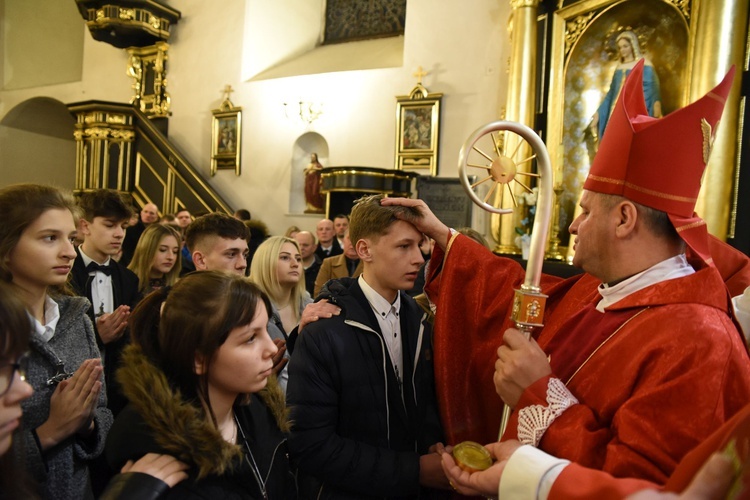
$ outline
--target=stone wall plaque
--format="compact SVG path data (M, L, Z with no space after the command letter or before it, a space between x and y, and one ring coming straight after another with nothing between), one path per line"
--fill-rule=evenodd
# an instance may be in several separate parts
M441 178L426 176L420 176L417 180L417 198L424 200L435 215L446 225L453 228L470 227L472 216L472 202L464 190L459 178ZM472 177L470 183L476 182Z

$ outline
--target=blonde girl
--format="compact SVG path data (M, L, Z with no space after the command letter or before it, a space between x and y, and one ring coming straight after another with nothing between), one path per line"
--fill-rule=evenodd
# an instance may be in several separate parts
M180 233L173 227L166 224L151 224L143 233L137 244L133 257L128 267L132 271L139 277L139 291L143 296L162 287L173 285L177 280L182 267L181 262Z
M299 323L304 307L312 301L305 287L304 271L299 246L296 240L282 236L274 236L264 241L258 248L253 258L250 273L250 279L271 299L272 311L268 325L268 331L272 338L280 344L286 341L290 333ZM288 378L287 371L285 367L278 373L279 382L285 391Z

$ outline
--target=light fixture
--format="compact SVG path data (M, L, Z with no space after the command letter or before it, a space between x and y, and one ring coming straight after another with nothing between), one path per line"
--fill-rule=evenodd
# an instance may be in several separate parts
M323 114L323 104L320 102L310 102L299 100L297 110L293 104L283 103L285 116L290 120L294 120L298 118L309 125L311 124Z

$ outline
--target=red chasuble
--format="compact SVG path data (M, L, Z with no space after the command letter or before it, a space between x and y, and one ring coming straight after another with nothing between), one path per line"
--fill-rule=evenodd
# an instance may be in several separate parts
M637 491L651 489L681 493L687 488L700 469L714 452L722 451L732 458L735 474L728 498L750 500L750 404L720 428L699 446L685 456L663 488L643 480L629 479L619 479L603 472L585 468L575 464L568 465L556 479L549 494L549 500L563 500L595 498L601 500L620 500Z
M603 315L593 308L601 298L597 290L600 281L586 274L565 280L544 276L542 283L543 292L549 295L543 329L537 333L537 342L551 357L554 377L562 380L579 403L565 410L547 429L538 446L547 453L622 477L640 478L663 484L681 458L745 405L750 398L750 368L746 348L728 313L728 294L716 268L704 267L693 275L652 285L614 304ZM470 439L481 442L496 442L503 406L494 389L493 377L496 352L506 328L513 326L509 318L514 290L523 282L524 272L515 261L495 256L468 238L457 236L445 256L437 247L432 261L440 264L428 274L426 292L437 307L434 333L436 381L441 412L449 443ZM528 405L546 405L547 379L543 379L526 389L513 415ZM506 431L506 437L517 437L514 418Z

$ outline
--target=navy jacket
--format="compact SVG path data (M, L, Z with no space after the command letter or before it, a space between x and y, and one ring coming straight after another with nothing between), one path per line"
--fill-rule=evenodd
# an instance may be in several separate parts
M299 469L300 498L417 498L426 496L419 484L419 457L443 437L438 414L434 386L431 329L418 305L402 291L400 316L403 347L404 382L401 390L389 359L386 345L374 314L355 278L343 278L329 282L320 295L343 308L340 315L309 324L299 337L289 365L288 401L293 425L288 447Z

